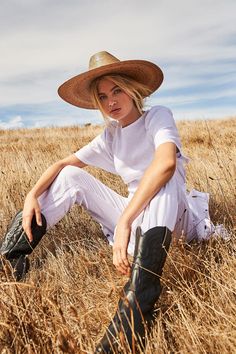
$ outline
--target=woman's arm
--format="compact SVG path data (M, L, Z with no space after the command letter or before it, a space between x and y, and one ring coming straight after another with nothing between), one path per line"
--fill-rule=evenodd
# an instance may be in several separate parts
M134 195L120 217L120 218L117 224L116 231L115 240L113 248L113 262L117 269L124 274L128 274L129 270L129 263L127 257L127 249L129 241L131 228L132 223L135 219L142 211L146 207L150 201L170 179L174 174L176 166L176 144L169 142L161 144L156 150L154 157L151 163L146 170Z
M42 175L34 186L27 195L24 203L23 214L23 221L22 225L30 241L32 241L33 237L31 229L31 223L33 215L35 215L37 224L42 226L41 213L40 208L37 199L52 183L56 177L60 172L63 168L69 165L75 166L81 168L87 166L81 161L73 154L63 159L58 161L49 167Z

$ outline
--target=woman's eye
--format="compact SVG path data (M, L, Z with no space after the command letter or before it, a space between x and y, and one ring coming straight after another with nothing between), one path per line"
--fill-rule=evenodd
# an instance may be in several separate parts
M118 88L114 90L115 95L116 94L121 92L121 90L122 89Z
M99 95L99 100L102 101L106 98L105 97L104 95L100 96Z

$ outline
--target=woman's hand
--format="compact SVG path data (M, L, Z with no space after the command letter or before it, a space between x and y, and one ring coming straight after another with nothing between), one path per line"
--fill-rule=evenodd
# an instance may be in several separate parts
M129 240L130 239L131 227L127 222L120 219L117 224L115 232L115 238L113 248L113 263L119 272L120 272L125 275L130 275L131 268L127 256L127 251Z
M40 226L42 226L41 212L39 204L36 197L33 194L29 193L26 198L25 201L23 211L23 220L22 225L25 232L30 242L32 242L33 238L31 227L31 224L33 216L35 215L37 224Z

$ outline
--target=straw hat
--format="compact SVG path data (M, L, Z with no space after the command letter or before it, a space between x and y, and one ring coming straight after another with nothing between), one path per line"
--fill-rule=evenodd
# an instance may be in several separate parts
M90 89L91 82L96 78L100 77L106 74L124 74L134 79L139 82L144 84L153 92L160 86L163 80L163 72L158 66L151 62L143 60L131 60L121 61L106 51L102 51L95 54L90 58L89 65L89 70L70 79L61 85L58 90L58 94L62 99L71 104L80 107L90 109L97 109L94 105L91 98Z

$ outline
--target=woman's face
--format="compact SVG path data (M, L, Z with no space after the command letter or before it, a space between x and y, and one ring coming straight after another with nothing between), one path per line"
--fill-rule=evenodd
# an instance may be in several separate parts
M102 107L105 113L110 117L120 122L123 127L131 123L137 119L140 115L140 114L134 103L132 98L128 95L112 81L104 78L105 79L101 79L98 85L98 96Z

